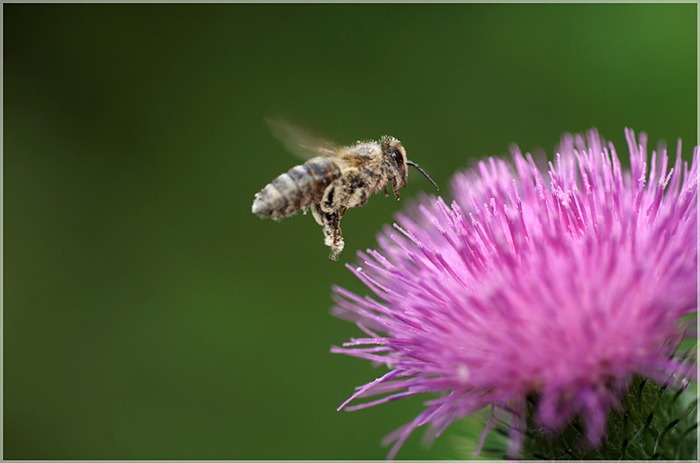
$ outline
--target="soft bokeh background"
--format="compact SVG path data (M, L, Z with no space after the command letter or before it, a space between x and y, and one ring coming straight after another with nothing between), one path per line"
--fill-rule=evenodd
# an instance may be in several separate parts
M410 155L446 187L452 173L485 155L504 154L512 141L526 150L544 149L549 155L563 133L596 127L623 151L623 127L648 131L651 141L683 139L687 156L696 140L696 5L236 5L38 5L4 4L4 444L6 459L382 459L387 454L379 439L418 413L422 400L410 400L352 413L334 411L355 387L384 373L359 360L330 354L329 348L359 333L353 326L329 315L331 284L363 291L342 263L355 261L354 251L373 246L375 235L405 201L431 186L413 172L401 203L376 195L364 209L349 211L342 223L347 245L340 262L331 262L314 219L301 216L278 223L263 221L249 213L253 194L296 162L268 132L264 116L282 112L344 143L391 133L403 141ZM459 436L479 425L457 426L428 451L414 435L399 458L463 458Z

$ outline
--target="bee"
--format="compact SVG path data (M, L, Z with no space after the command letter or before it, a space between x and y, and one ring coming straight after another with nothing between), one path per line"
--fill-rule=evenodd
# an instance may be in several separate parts
M344 247L340 221L347 210L365 205L372 194L380 191L389 196L388 184L390 183L396 200L400 199L399 190L407 185L408 166L414 167L438 190L438 186L428 173L417 164L407 159L406 150L398 139L391 136L384 136L377 141L360 141L348 146L341 146L310 134L302 129L283 121L269 120L273 133L286 145L287 149L309 160L276 177L255 196L251 211L262 218L270 218L277 221L294 215L301 210L305 213L310 208L315 221L323 228L325 245L331 248L329 259L337 260Z

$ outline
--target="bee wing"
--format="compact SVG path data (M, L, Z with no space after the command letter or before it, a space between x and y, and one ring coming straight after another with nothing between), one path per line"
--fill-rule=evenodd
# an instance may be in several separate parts
M281 141L287 150L303 159L308 159L315 156L334 157L340 152L341 148L340 146L328 140L286 120L277 118L268 118L266 121L271 131L276 138Z

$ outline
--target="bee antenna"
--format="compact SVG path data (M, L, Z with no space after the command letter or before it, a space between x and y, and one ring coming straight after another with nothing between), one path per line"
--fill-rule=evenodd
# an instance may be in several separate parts
M434 181L428 173L417 164L411 161L407 161L407 164L411 166L416 168L420 173L428 179L431 184L435 187L438 192L439 188L435 181Z

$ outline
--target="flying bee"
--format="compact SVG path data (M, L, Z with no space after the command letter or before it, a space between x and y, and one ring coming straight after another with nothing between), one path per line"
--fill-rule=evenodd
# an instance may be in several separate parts
M427 172L418 165L407 159L405 149L399 140L390 136L384 136L378 141L360 141L348 146L341 146L314 136L299 128L278 120L270 120L270 124L274 133L290 150L308 159L305 163L296 166L276 178L255 195L252 212L261 217L278 221L310 208L317 223L323 227L324 243L331 248L329 259L336 260L345 246L340 226L340 220L348 209L364 206L372 194L382 190L388 196L388 183L391 183L395 199L400 200L399 189L406 186L408 173L407 166L415 167L438 190L437 185Z

